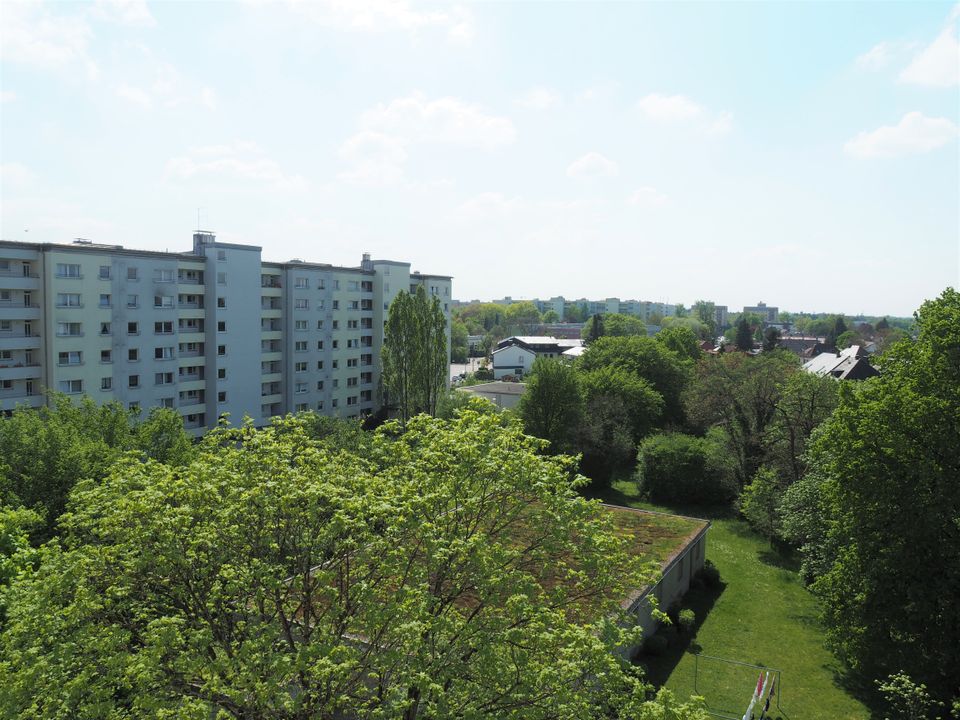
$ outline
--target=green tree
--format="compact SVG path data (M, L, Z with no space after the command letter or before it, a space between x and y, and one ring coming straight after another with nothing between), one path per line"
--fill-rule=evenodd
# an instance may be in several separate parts
M741 317L737 322L735 336L735 344L738 349L745 352L753 349L753 334L749 325L745 317Z
M832 377L822 377L806 372L797 372L789 374L780 388L780 396L776 403L775 415L765 431L764 443L766 450L765 462L775 469L785 486L798 482L806 472L805 456L808 442L815 429L830 416L836 406L840 384Z
M647 336L646 324L640 318L630 315L619 313L609 313L603 315L603 334L610 336L621 336L634 335Z
M698 299L694 304L693 309L693 313L698 320L708 328L711 337L715 337L719 329L716 325L716 308L715 303Z
M763 332L762 348L763 352L770 352L775 350L779 347L781 339L781 333L779 329L775 327L768 327Z
M783 493L783 488L779 477L775 471L769 468L761 467L741 494L739 501L741 513L758 533L771 540L780 535L780 505Z
M383 382L391 403L396 405L404 422L417 413L435 414L437 403L447 384L449 359L447 347L446 320L437 297L429 298L422 284L413 295L401 290L391 304L385 330L382 356L383 368Z
M586 401L583 417L575 431L576 448L582 454L580 470L591 479L593 488L608 487L615 474L629 467L636 455L636 446L631 435L631 420L626 403L622 398L608 395L599 395Z
M543 323L556 323L560 322L560 317L557 312L553 309L549 309L543 313L542 320Z
M678 355L653 338L637 336L621 337L603 337L591 344L580 358L580 364L583 370L590 371L609 366L619 368L646 380L663 397L664 407L661 423L681 424L684 420L683 407L681 397L689 378L691 363Z
M580 373L580 383L588 402L599 398L618 399L622 402L627 421L626 428L631 439L631 448L655 428L663 412L664 402L662 395L645 379L624 369L608 365Z
M949 288L937 300L925 302L915 315L919 333L917 342L901 341L882 358L883 374L866 382L842 385L837 409L815 434L809 450L809 461L821 517L821 535L812 545L824 570L812 587L823 600L825 621L831 646L851 666L877 679L906 669L940 701L957 695L956 679L960 676L960 606L956 590L960 585L960 441L960 294Z
M734 496L735 488L723 447L715 441L713 437L701 438L680 433L667 433L646 438L639 446L636 478L642 492L657 502L698 503L714 503L728 501Z
M583 395L578 374L573 365L561 360L538 357L533 364L517 409L526 430L530 434L548 441L552 453L566 452L572 448L573 434L581 420L583 411Z
M799 359L783 350L754 356L735 353L705 358L697 365L692 381L685 394L687 416L696 427L703 431L713 426L721 427L726 435L730 453L736 464L736 476L739 488L743 488L762 463L766 454L766 434L776 416L783 386L789 376L798 370Z
M506 309L504 314L508 333L518 335L527 335L532 334L542 321L541 316L535 305L529 301L511 303Z
M467 410L450 423L421 415L402 428L394 421L377 432L369 458L330 452L297 429L302 419L291 417L263 430L219 428L206 436L194 461L180 470L127 457L102 482L77 485L62 541L41 549L39 570L15 579L7 596L9 621L0 639L0 713L9 718L97 717L384 718L608 718L665 717L646 705L644 683L615 650L638 636L620 626L621 603L628 593L652 581L598 505L577 497L570 459L542 456L539 442L495 416ZM679 717L702 717L696 700Z
M603 314L597 313L592 316L583 329L582 336L585 342L589 344L595 341L606 334Z
M467 327L461 320L454 320L451 324L451 361L457 363L466 363L469 349L468 342L468 334Z
M696 334L689 328L684 326L672 326L663 328L656 334L655 339L682 358L687 358L695 362L699 360L702 355Z
M184 430L182 418L174 409L155 407L150 410L145 420L137 425L134 431L134 445L148 457L168 465L177 466L187 464L192 457L193 444Z

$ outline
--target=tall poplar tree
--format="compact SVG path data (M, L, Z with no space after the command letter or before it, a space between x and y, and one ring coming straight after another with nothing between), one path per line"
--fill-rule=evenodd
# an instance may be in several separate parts
M391 404L395 404L404 423L412 416L421 412L435 414L438 401L446 385L449 361L446 331L446 320L437 297L429 298L423 286L418 286L416 293L411 294L401 291L391 304L385 331L382 357L383 369L383 383Z

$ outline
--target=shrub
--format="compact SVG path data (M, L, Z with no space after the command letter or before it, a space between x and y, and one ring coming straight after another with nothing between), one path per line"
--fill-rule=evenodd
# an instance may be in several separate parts
M668 646L668 640L664 635L657 633L646 638L643 644L643 649L644 653L650 656L661 656L666 650Z
M666 613L671 623L675 627L677 627L679 623L679 618L681 607L679 600L675 600L667 609Z
M691 634L696 623L696 617L694 611L691 609L685 609L680 611L678 620L679 620L678 628L682 633L687 635Z
M705 560L703 567L697 572L696 577L702 581L707 588L714 588L719 586L721 578L719 570L716 567L710 560Z
M729 501L735 494L734 483L725 460L723 448L711 440L678 433L666 433L645 439L639 446L639 451L636 478L642 492L655 502L716 503Z

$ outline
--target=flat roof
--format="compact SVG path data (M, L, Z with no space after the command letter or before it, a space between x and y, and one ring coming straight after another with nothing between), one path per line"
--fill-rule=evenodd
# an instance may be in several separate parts
M525 390L525 383L515 382L492 381L492 382L483 383L469 386L459 387L457 389L467 392L484 394L485 393L512 395L522 395Z

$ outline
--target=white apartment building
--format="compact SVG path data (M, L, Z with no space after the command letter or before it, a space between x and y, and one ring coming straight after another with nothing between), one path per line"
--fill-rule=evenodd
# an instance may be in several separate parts
M400 290L414 291L419 284L439 300L446 315L449 351L451 277L410 272L410 263L364 258L359 267L351 268L295 260L283 263L262 261L260 247L217 242L212 232L195 233L192 251L180 253L143 251L82 241L61 245L0 241L0 412L8 412L20 403L36 408L45 402L44 388L75 395L86 394L98 401L118 400L129 407L165 406L179 409L186 427L198 434L215 425L225 412L236 423L248 415L258 425L287 412L314 410L330 416L356 417L374 412L381 406L380 357L388 305Z

